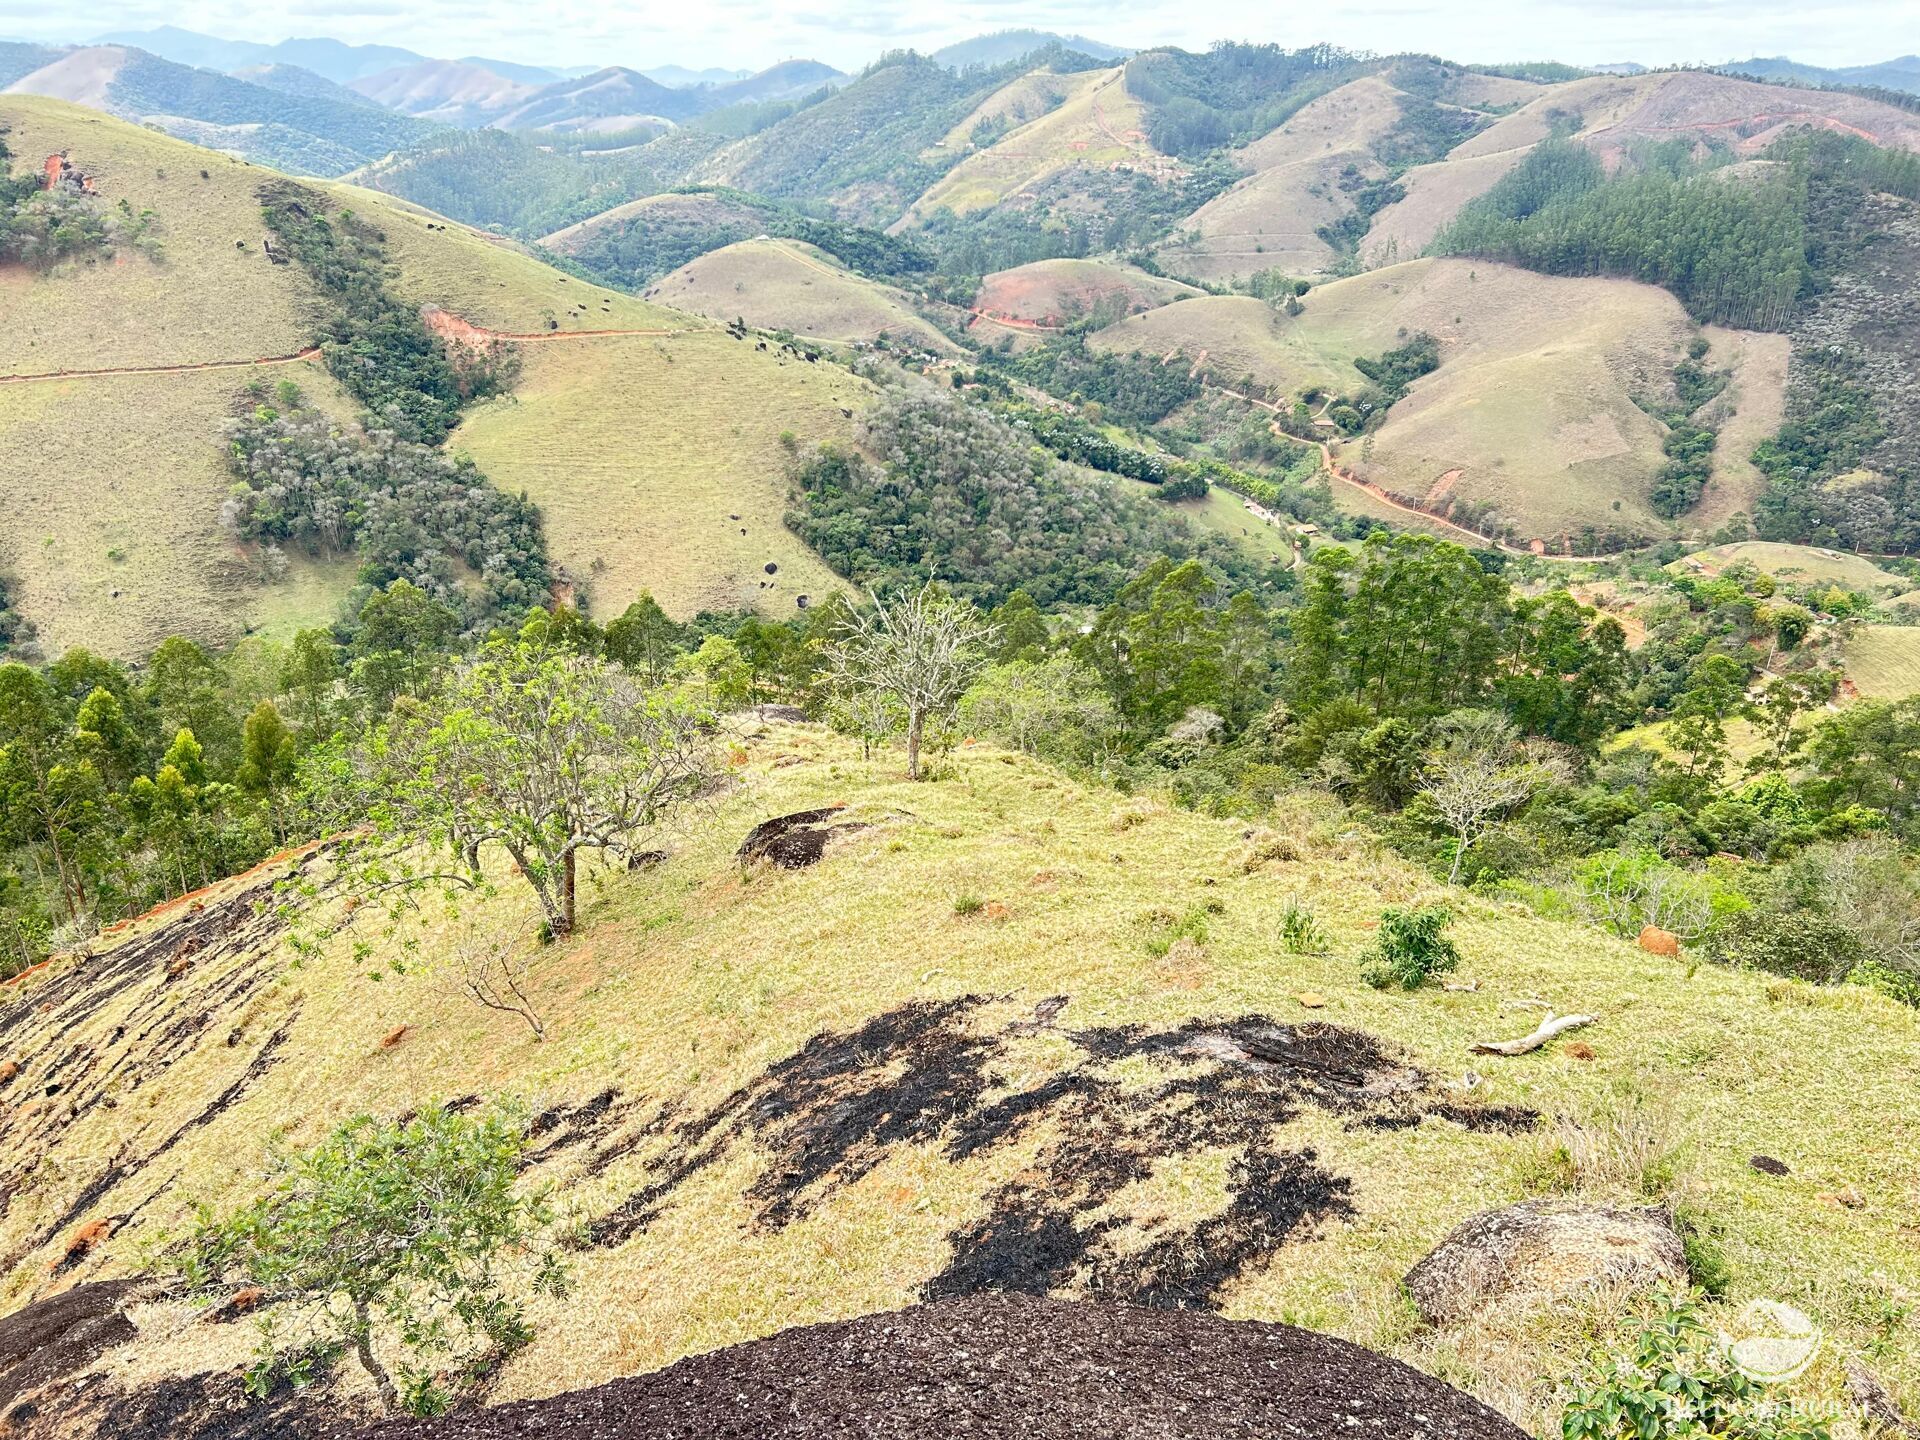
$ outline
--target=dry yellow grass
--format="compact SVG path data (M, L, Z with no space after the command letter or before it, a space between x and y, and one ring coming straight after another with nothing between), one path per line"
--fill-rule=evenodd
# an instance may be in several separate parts
M972 147L974 131L983 124L1017 129L1051 113L1084 88L1083 75L1060 75L1040 68L1022 75L992 93L925 153L932 157L967 151Z
M1250 1014L1305 1020L1293 994L1318 990L1324 1019L1379 1035L1444 1084L1477 1071L1475 1099L1588 1115L1635 1091L1659 1095L1691 1177L1686 1200L1707 1221L1730 1274L1729 1306L1759 1295L1802 1304L1829 1330L1829 1358L1799 1386L1812 1399L1837 1395L1840 1360L1864 1346L1896 1388L1920 1385L1920 1343L1901 1299L1920 1288L1920 1138L1908 1102L1920 1077L1920 1014L1862 990L1832 990L1652 957L1600 933L1459 895L1455 928L1476 993L1379 994L1359 983L1357 957L1382 906L1436 895L1434 883L1343 832L1336 812L1306 796L1273 820L1290 845L1248 843L1248 827L1123 798L987 749L964 750L929 784L901 783L897 754L862 763L847 744L808 727L781 728L748 746L739 790L667 840L674 856L660 870L595 878L584 935L540 954L531 979L549 1039L458 1000L432 968L393 969L398 952L369 917L333 939L119 1106L87 1111L0 1222L8 1249L37 1234L124 1146L141 1155L200 1111L283 1025L281 1058L224 1113L98 1195L86 1213L139 1215L73 1278L124 1273L143 1239L182 1220L195 1199L228 1204L249 1192L267 1139L305 1145L358 1109L388 1115L453 1094L514 1095L534 1106L584 1099L611 1085L652 1107L681 1102L697 1115L823 1030L846 1031L908 1000L994 994L996 1024L1050 995L1068 995L1067 1028ZM935 1139L885 1147L872 1171L781 1230L757 1222L746 1194L770 1161L749 1143L668 1194L658 1220L624 1245L574 1255L575 1293L535 1304L536 1340L505 1371L496 1399L554 1393L800 1323L901 1306L946 1262L948 1234L982 1216L987 1195L1030 1161L1030 1143L955 1161ZM1355 1218L1326 1224L1228 1288L1226 1314L1292 1320L1413 1358L1538 1425L1549 1378L1578 1362L1564 1318L1544 1317L1480 1345L1473 1326L1427 1331L1410 1321L1398 1277L1461 1218L1528 1194L1528 1142L1439 1122L1378 1132L1309 1110L1279 1133L1351 1183ZM729 854L760 817L837 800L874 825L807 871L740 874ZM1186 1225L1219 1207L1228 1154L1205 1152L1156 1169L1103 1206L1126 1235L1157 1219ZM207 1327L164 1308L113 1368L128 1377L233 1363L251 1339L245 1326ZM1599 1013L1586 1060L1556 1048L1513 1060L1471 1057L1466 1044L1522 1026L1502 1002L1518 995ZM567 1214L594 1217L646 1182L648 1143L598 1177L565 1160L542 1169ZM1215 902L1203 948L1177 977L1147 951L1142 916ZM1290 894L1310 905L1333 942L1327 957L1288 956L1277 943L1278 912ZM1033 1085L1072 1062L1073 1048L1042 1032L1009 1050L1007 1084ZM10 1306L48 1288L46 1250L29 1250L0 1286ZM62 1036L60 1049L97 1040L147 991L137 987ZM468 912L482 925L524 925L524 905L512 890ZM1001 921L955 915L961 893L1004 901ZM431 908L418 935L431 957L453 933ZM1786 1159L1791 1175L1770 1179L1746 1164L1756 1150ZM1817 1199L1848 1185L1866 1200L1850 1210ZM14 1042L40 1041L29 1016Z
M346 417L353 409L320 365L304 363L271 369L75 379L28 385L0 385L0 429L6 436L0 468L0 565L21 611L37 623L43 648L52 656L76 644L122 658L143 655L168 634L185 634L209 644L229 643L254 624L318 624L333 620L346 584L331 593L307 583L280 590L261 584L257 562L226 538L217 520L231 481L224 465L221 425L238 390L249 378L294 379L329 413Z
M1236 153L1236 159L1250 170L1258 171L1322 158L1331 153L1365 152L1391 131L1401 118L1404 93L1382 76L1369 75L1339 87L1304 106L1280 126Z
M1360 247L1362 261L1373 268L1419 257L1436 236L1468 203L1493 187L1525 155L1523 150L1509 150L1482 157L1454 158L1412 168L1400 180L1406 196L1379 211Z
M785 430L807 443L851 430L841 411L864 404L864 388L839 367L781 362L725 338L711 321L564 276L517 248L371 190L321 186L384 231L396 290L408 303L439 306L480 327L528 336L611 329L678 333L525 342L520 393L474 414L458 439L505 488L525 488L546 507L554 551L616 611L647 586L677 613L747 603L791 614L796 593L825 593L833 577L781 527ZM331 620L350 580L351 565L303 566L280 587L263 587L254 561L219 534L217 514L228 487L219 432L236 392L251 379L296 379L322 407L344 419L354 407L315 364L109 375L0 386L8 443L0 453L0 567L50 652L82 643L118 656L138 656L172 632L216 643ZM262 254L257 188L271 173L53 100L0 96L0 120L21 157L62 149L97 179L104 198L155 210L166 258L0 275L0 375L244 361L298 353L310 342L312 297L298 266L273 266ZM903 331L923 325L847 276L841 298L868 304Z
M1705 333L1712 344L1708 364L1732 369L1733 375L1724 393L1704 407L1701 418L1715 422L1718 432L1711 477L1699 502L1684 516L1684 524L1709 533L1741 512L1750 516L1766 481L1750 458L1757 445L1777 432L1784 417L1790 345L1787 335L1707 327Z
M1908 578L1883 569L1864 557L1824 548L1780 543L1751 541L1710 547L1695 552L1666 566L1670 573L1714 577L1731 565L1742 562L1781 581L1797 584L1837 584L1864 592L1885 594L1910 587Z
M1530 102L1451 151L1449 159L1471 159L1530 147L1551 135L1561 115L1579 116L1581 137L1622 122L1672 75L1653 74L1637 76L1593 76L1542 88Z
M1300 276L1320 274L1331 268L1338 257L1317 231L1341 219L1353 206L1339 185L1342 172L1350 165L1371 179L1383 173L1368 153L1354 149L1267 167L1242 180L1185 219L1160 254L1163 263L1174 272L1210 281L1231 280L1269 269Z
M1588 524L1662 534L1670 527L1648 504L1664 430L1630 398L1661 385L1691 328L1679 304L1663 291L1626 281L1547 277L1487 262L1422 259L1316 287L1298 317L1288 317L1253 299L1228 297L1181 301L1107 328L1093 339L1102 348L1205 356L1218 375L1246 375L1291 394L1315 385L1344 393L1365 384L1351 361L1390 350L1422 330L1441 340L1442 366L1415 383L1368 444L1342 447L1341 463L1396 495L1424 500L1445 475L1453 498L1490 502L1529 538L1554 539Z
M1301 275L1321 273L1331 266L1336 254L1316 232L1352 210L1351 198L1339 188L1342 174L1351 167L1370 179L1385 173L1372 156L1372 147L1399 123L1403 94L1381 76L1365 76L1314 100L1276 129L1235 154L1251 174L1183 220L1163 254L1166 264L1177 272L1211 280L1242 277L1270 267Z
M961 349L912 309L909 298L896 289L853 273L821 251L800 241L768 238L739 242L703 255L658 281L645 294L658 302L724 322L743 317L749 325L837 343L874 340L885 334L892 342L948 355L962 354Z
M1867 699L1902 700L1920 693L1920 627L1903 626L1862 625L1847 637L1842 654L1843 668L1860 696Z
M991 146L966 157L918 199L895 229L903 228L941 208L962 215L989 208L1023 192L1060 171L1074 168L1101 169L1130 165L1157 171L1173 164L1153 151L1142 130L1143 116L1139 103L1126 92L1124 67L1063 77L1073 83L1070 95L1048 113L1008 133Z
M1112 261L1080 259L1056 259L1033 262L985 276L974 300L975 306L994 315L1033 322L1054 323L1118 306L1131 313L1204 293L1191 286Z
M0 270L0 374L233 360L295 353L308 343L299 273L265 258L256 188L273 173L61 101L0 94L0 120L18 169L37 164L49 153L65 150L74 165L94 177L104 203L153 210L166 259L157 264L135 254L96 264L70 263L46 278L14 266Z
M718 195L669 193L640 197L614 207L543 237L540 243L547 248L563 253L572 253L601 229L635 220L660 217L675 222L695 220L711 223L726 221L757 223L758 212Z
M528 494L541 509L552 554L589 586L596 615L616 615L644 589L677 617L704 608L754 607L791 616L798 594L823 595L840 583L783 525L787 453L779 437L790 430L800 447L851 435L851 421L840 411L864 408L870 391L843 369L762 352L717 330L671 338L615 337L527 346L514 394L473 408L448 443L452 450L469 453L498 486Z

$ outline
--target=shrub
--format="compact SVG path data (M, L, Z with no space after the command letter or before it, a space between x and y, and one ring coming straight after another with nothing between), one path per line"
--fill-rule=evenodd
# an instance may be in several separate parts
M1282 913L1280 930L1282 945L1289 954L1316 955L1327 953L1328 945L1327 937L1312 913L1295 898L1290 897Z
M1859 934L1840 921L1810 910L1755 909L1733 914L1716 923L1705 937L1704 947L1708 956L1719 964L1763 970L1820 983L1835 983L1846 978L1867 956Z
M277 1301L263 1316L261 1353L247 1383L259 1395L284 1377L299 1384L351 1347L388 1408L429 1415L447 1407L439 1365L450 1360L468 1378L533 1337L506 1283L520 1269L533 1288L554 1291L564 1283L556 1257L538 1241L552 1217L539 1196L515 1193L526 1127L501 1111L477 1116L432 1108L399 1123L361 1116L348 1121L312 1150L282 1161L280 1179L268 1193L223 1219L203 1211L178 1263L182 1278L193 1292L223 1297L240 1285L256 1287ZM407 1354L396 1378L375 1351L376 1324L392 1331Z
M1718 1435L1748 1440L1828 1440L1831 1431L1824 1421L1777 1403L1772 1391L1737 1369L1715 1329L1706 1323L1692 1298L1660 1294L1653 1314L1640 1323L1629 1354L1596 1354L1585 1376L1576 1381L1562 1414L1563 1440L1705 1440Z
M1443 905L1414 909L1388 908L1382 912L1376 941L1364 958L1362 977L1373 987L1383 989L1395 986L1407 990L1421 988L1434 978L1457 970L1461 958L1454 944L1442 933L1452 920L1451 911Z

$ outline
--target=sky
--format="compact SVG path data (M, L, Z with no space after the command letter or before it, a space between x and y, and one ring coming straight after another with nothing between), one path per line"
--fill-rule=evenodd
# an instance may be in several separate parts
M753 69L804 55L851 71L891 48L930 49L979 34L1016 27L1076 32L1132 49L1172 43L1194 50L1220 39L1272 41L1293 47L1322 41L1377 52L1423 51L1470 63L1552 59L1580 65L1633 60L1646 64L1713 63L1779 53L1823 65L1868 63L1920 48L1920 0L1443 0L1384 0L1308 5L1259 0L597 0L289 0L267 7L250 0L0 0L0 37L60 43L84 42L104 33L169 24L230 39L272 42L295 36L391 44L442 57L477 54L534 64Z

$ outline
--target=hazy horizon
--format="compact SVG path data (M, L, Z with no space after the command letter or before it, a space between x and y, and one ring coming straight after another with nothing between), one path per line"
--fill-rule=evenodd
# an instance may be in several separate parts
M1298 46L1324 41L1358 50L1427 52L1479 64L1551 59L1584 66L1632 61L1652 66L1716 63L1777 54L1828 67L1891 60L1913 44L1911 0L1851 0L1847 3L1799 5L1773 0L1703 0L1684 5L1641 0L1496 0L1464 5L1398 0L1315 10L1301 29L1253 0L1228 0L1205 8L1163 0L1117 6L1084 0L963 0L948 4L759 0L695 7L658 3L605 6L558 0L539 13L489 0L298 0L270 14L233 0L199 0L163 5L144 0L96 4L82 14L0 0L0 36L45 43L88 43L105 34L169 25L230 40L271 44L291 37L398 46L434 57L480 54L535 65L621 64L638 70L666 66L755 70L801 56L855 71L890 49L929 50L987 33L1026 28L1074 33L1133 49L1172 44L1199 50L1222 38Z

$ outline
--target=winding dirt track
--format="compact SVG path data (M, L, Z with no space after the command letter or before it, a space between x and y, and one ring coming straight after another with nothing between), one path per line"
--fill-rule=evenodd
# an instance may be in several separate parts
M1559 554L1542 549L1516 545L1470 529L1420 506L1403 502L1375 483L1363 480L1342 469L1334 457L1330 443L1318 440L1305 443L1315 444L1321 455L1323 474L1366 493L1376 501L1428 523L1454 531L1480 545L1493 547L1512 554L1573 562L1606 560L1612 556ZM1202 384L1265 410L1277 417L1280 411L1277 405L1203 379ZM1436 491L1443 484L1448 492L1463 472L1452 469L1435 486ZM1276 418L1271 427L1274 434L1291 439L1279 426ZM1322 417L1328 407L1322 407Z
M235 369L275 367L320 359L322 347L312 346L294 354L242 359L208 361L166 365L105 367L98 369L72 369L26 374L0 375L0 385L33 383L116 376L164 375ZM691 333L694 327L533 332L529 333L496 331L476 326L465 326L461 332L472 339L535 343L614 337L669 337Z

